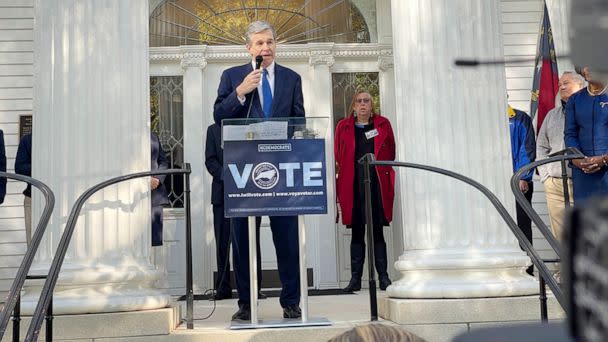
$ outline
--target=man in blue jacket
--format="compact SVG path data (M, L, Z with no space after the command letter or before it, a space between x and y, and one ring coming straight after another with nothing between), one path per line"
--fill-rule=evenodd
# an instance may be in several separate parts
M246 47L252 58L247 64L230 68L223 72L218 90L218 96L214 105L214 117L219 126L223 119L240 118L305 117L301 78L295 71L275 63L276 43L276 32L271 25L263 21L255 21L248 26ZM277 256L278 269L282 287L280 298L284 318L301 318L299 278L298 216L270 216L270 223ZM249 271L247 218L234 218L233 223L234 233L232 237L233 253L233 263L239 299L239 310L233 315L232 320L250 320ZM261 70L255 68L255 60L256 56L262 56Z
M32 134L30 133L22 137L19 144L15 161L15 173L30 177L31 177L31 164L32 142ZM24 196L24 212L26 236L27 245L29 245L31 238L31 186L29 182L23 192Z
M4 141L3 132L4 131L0 130L0 172L6 172L6 163L5 146ZM7 179L3 177L0 177L0 204L2 204L4 200L6 192L6 189Z
M510 133L511 141L512 163L514 173L535 160L536 153L535 134L531 118L523 111L513 109L510 105L507 109L509 120ZM530 243L532 243L532 237L531 220L520 205L516 203L516 213L518 225L523 232ZM534 170L530 170L521 176L519 183L519 188L522 192L529 203L531 202L533 191L533 184L532 179ZM533 274L533 269L531 265L526 271L531 275Z

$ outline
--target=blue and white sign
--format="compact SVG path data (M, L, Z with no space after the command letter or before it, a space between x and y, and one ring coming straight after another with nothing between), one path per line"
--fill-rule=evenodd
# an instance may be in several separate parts
M317 214L327 214L327 206L325 148L324 139L297 139L293 140L280 140L224 141L224 195L225 217L270 216L283 216Z

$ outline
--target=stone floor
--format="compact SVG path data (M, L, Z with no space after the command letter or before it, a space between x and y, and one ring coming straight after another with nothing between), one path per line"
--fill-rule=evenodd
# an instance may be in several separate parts
M349 294L334 296L309 296L309 318L325 318L332 322L332 326L320 327L277 328L270 329L230 330L230 322L232 314L237 310L237 299L219 301L215 303L215 311L213 311L214 303L207 300L201 300L195 301L194 316L194 330L188 331L183 323L172 335L191 335L204 336L206 341L324 341L349 329L358 324L365 324L370 322L369 292L364 291L353 294ZM277 297L259 300L258 311L259 320L278 319L282 318L282 310ZM182 314L185 318L185 303L181 301L182 307ZM393 323L378 319L387 325Z

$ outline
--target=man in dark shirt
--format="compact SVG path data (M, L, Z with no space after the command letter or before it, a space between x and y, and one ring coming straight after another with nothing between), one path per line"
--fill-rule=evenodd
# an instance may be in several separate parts
M3 132L4 131L0 130L0 172L6 172L6 163L5 146L4 141ZM6 178L0 177L0 204L3 203L6 192L6 185L7 181Z
M31 162L32 140L32 133L23 136L19 144L15 164L15 173L30 177L31 177ZM31 240L31 186L28 182L27 188L23 191L24 197L24 213L25 221L26 239L28 246Z

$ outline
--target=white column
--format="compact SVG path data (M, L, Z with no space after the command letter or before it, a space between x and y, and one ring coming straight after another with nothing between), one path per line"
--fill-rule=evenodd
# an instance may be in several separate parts
M305 216L305 224L307 231L307 261L316 263L314 267L315 273L315 285L319 288L334 288L339 285L339 271L336 263L327 263L326 260L337 260L336 249L336 226L333 221L336 215L334 202L335 196L335 188L333 180L335 176L333 161L333 131L331 98L332 94L332 83L331 68L335 61L332 51L334 43L309 43L310 54L309 61L311 75L310 88L312 109L307 112L307 116L327 118L323 126L327 127L325 141L327 191L328 195L328 215L311 215Z
M47 273L71 209L77 197L93 185L113 177L150 169L148 37L148 0L116 0L94 1L61 0L55 1L37 0L35 4L35 41L34 54L35 66L34 101L33 176L48 184L56 195L56 207L31 273ZM150 208L148 179L141 179L106 188L87 201L81 213L62 268L53 299L55 313L77 313L127 311L165 307L170 298L152 286L159 275L150 264ZM33 312L40 286L29 286L23 300L24 312ZM42 208L41 196L34 196L34 217L38 217Z
M508 187L511 172L508 122L506 114L506 93L504 67L465 69L454 67L454 58L470 56L494 59L503 57L499 2L483 0L392 0L392 7L393 29L397 141L398 160L431 165L455 171L475 179L489 188L513 214L514 201ZM402 277L387 289L390 296L400 298L450 298L522 295L534 293L539 287L534 279L525 275L525 269L530 263L529 259L519 248L515 238L485 197L469 186L447 177L409 169L399 169L403 211L404 251L395 265Z
M570 47L569 37L570 33L570 8L571 0L546 0L548 10L553 34L554 44L556 51L556 56L560 57L561 56L569 55ZM567 58L566 59L562 58L557 61L560 74L566 71L573 71L574 67L572 64L571 59Z
M395 103L396 99L395 92L395 86L394 62L392 50L382 50L377 62L379 72L380 102L381 106L380 113L389 119L392 124L395 125L399 114L395 109ZM384 228L384 235L387 242L393 242L388 244L388 257L389 263L393 261L396 251L403 251L403 240L401 237L403 233L402 221L403 211L402 201L400 196L396 196L393 206L393 220L390 225ZM395 193L401 194L401 186L399 183L399 174L397 174L395 184ZM395 279L393 268L389 268L389 274L391 279ZM390 0L383 6L388 6L390 12ZM395 126L392 130L396 130Z
M213 288L213 272L215 268L215 250L212 207L210 204L211 182L205 182L207 171L204 165L205 147L207 127L209 123L204 113L203 98L204 85L203 72L207 65L205 55L206 47L194 46L188 46L181 49L183 54L181 65L184 71L183 79L184 103L183 114L184 126L199 127L194 129L184 127L184 160L191 163L191 210L193 233L193 277L195 293L202 293L205 289Z

